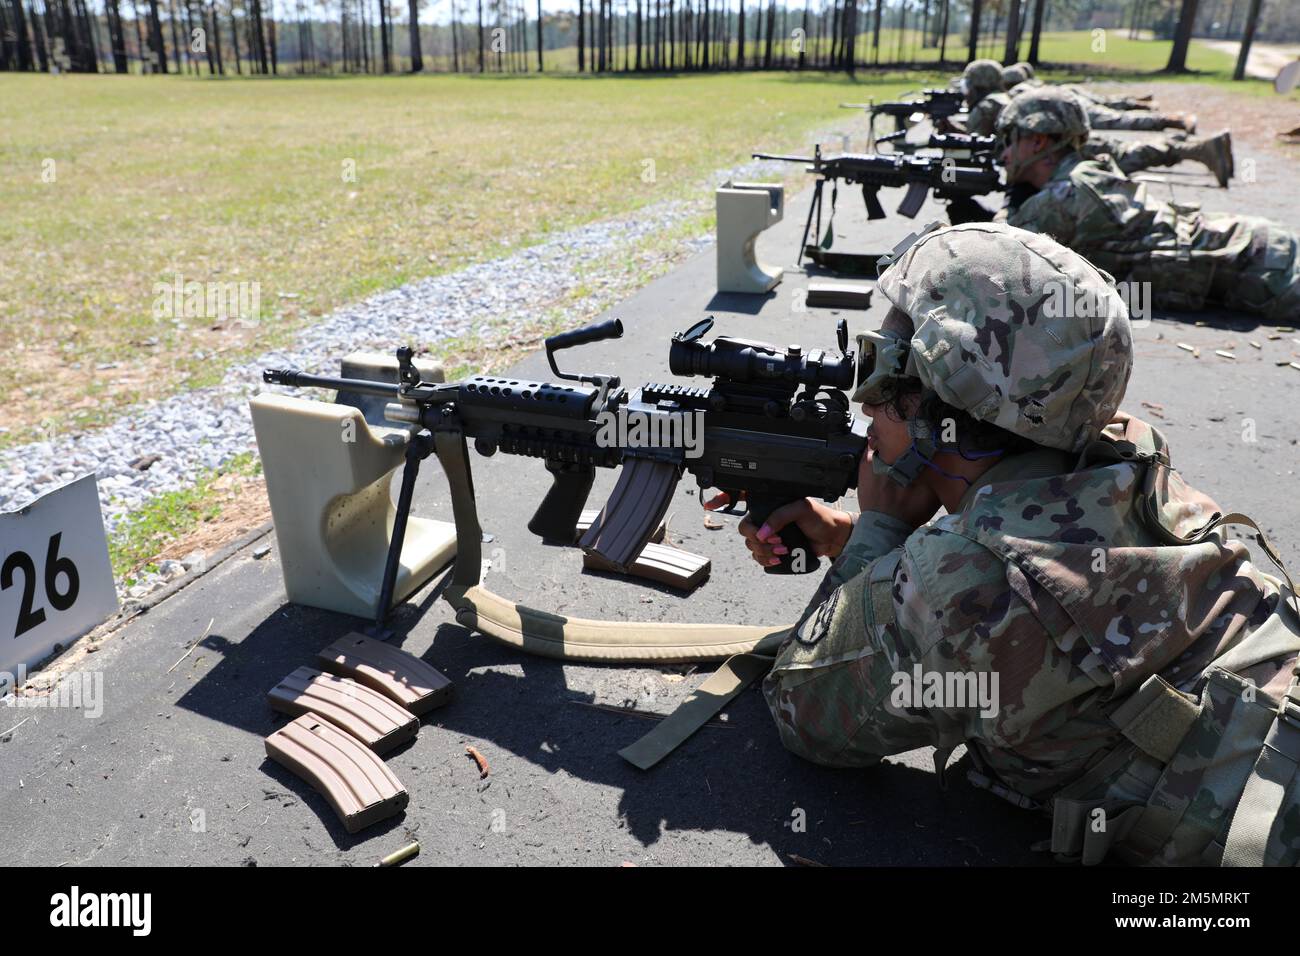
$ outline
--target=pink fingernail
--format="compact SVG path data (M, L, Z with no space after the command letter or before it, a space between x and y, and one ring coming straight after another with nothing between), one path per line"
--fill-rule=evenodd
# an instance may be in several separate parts
M766 562L767 566L775 566L780 564L780 558L773 558Z
M768 536L772 534L772 530L769 525L765 523L758 531L758 538L761 540L766 540Z
M789 549L783 545L777 545L772 548L774 554L780 555L784 555L789 553Z

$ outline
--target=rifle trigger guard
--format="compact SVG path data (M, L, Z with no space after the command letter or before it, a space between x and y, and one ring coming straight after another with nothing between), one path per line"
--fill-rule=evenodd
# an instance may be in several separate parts
M726 515L743 518L749 516L749 509L748 502L744 499L737 498L730 501L725 508L709 509L715 514ZM718 490L731 496L731 492L727 492L724 488ZM739 510L738 505L745 504L744 510ZM708 489L701 489L701 496L703 499L703 491Z

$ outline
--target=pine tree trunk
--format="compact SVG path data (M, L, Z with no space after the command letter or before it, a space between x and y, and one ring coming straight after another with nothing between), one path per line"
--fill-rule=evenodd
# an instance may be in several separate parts
M847 20L846 29L847 35L846 68L849 75L854 76L856 68L857 4L857 0L847 0Z
M1169 60L1163 72L1178 73L1187 73L1186 59L1188 54L1193 29L1196 18L1199 0L1183 0Z
M458 28L458 11L454 0L452 3L451 33L453 57L453 71L459 74L460 70Z
M26 17L20 0L11 0L12 13L14 22L15 42L15 57L16 69L23 71L32 71L35 63Z
M28 17L31 23L36 60L40 72L49 73L49 59L48 42L44 24L41 17L36 11L35 0L29 0ZM129 66L125 59L125 40L121 33L123 29L119 13L116 17L121 49L123 53L122 64L123 68L118 72L127 72ZM118 0L113 0L116 9Z
M229 0L230 4L229 9L229 16L232 39L233 51L238 75L242 75L241 51L238 38L237 27L237 23L235 17L235 4L234 0Z
M736 28L736 69L740 70L745 69L745 0L740 0L740 21Z
M1003 61L1004 65L1010 65L1018 61L1019 43L1021 28L1020 17L1021 9L1020 0L1009 0L1006 41L1004 51Z
M769 0L768 4L766 22L766 40L764 50L764 69L770 69L772 60L773 37L775 26L775 0Z
M170 28L172 43L174 61L177 75L183 73L181 58L180 44L177 27L178 16L176 7L175 0L170 0Z
M409 0L408 4L410 24L411 72L419 72L424 71L418 18L418 0Z
M1039 61L1039 48L1044 16L1045 0L1035 0L1035 5L1031 41L1028 57L1028 62L1037 67ZM945 25L946 27L947 4L949 0L945 0Z
M1253 42L1262 5L1262 0L1251 0L1247 16L1243 38L1240 45L1239 54L1233 76L1233 81L1239 81L1244 79L1250 51Z

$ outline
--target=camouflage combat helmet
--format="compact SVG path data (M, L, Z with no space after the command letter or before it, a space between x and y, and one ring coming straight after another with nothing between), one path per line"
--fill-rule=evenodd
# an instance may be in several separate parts
M1035 78L1036 74L1036 71L1033 65L1027 61L1019 61L1012 66L1023 71L1026 76L1031 79Z
M1023 83L1029 79L1029 74L1024 71L1024 69L1018 65L1009 66L1002 69L1002 78L1004 87L1009 90Z
M1091 128L1087 113L1075 94L1065 88L1039 87L1016 96L1000 114L996 127L1000 136L1013 130L1023 133L1038 133L1057 136L1077 147L1086 140Z
M887 333L867 333L859 337L862 360L854 402L881 403L889 378L916 378L944 402L974 417L1044 446L1069 451L1082 450L1112 420L1125 391L1132 365L1132 341L1127 307L1110 276L1050 238L1001 223L972 223L927 231L896 257L878 279L878 291L913 322L910 340ZM914 446L895 463L878 468L904 485L910 482L936 451L942 451L934 424L909 422Z
M962 78L969 100L972 104L988 93L1003 90L1002 69L996 61L988 59L972 60L964 69Z

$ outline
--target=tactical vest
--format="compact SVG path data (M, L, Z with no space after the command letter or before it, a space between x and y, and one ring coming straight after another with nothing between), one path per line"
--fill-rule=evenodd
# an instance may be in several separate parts
M1131 468L1142 522L1162 547L1182 549L1176 560L1150 561L1151 549L1107 542L1105 582L1089 576L1086 564L1097 551L1086 533L1047 541L1017 534L1016 521L994 493L979 497L946 527L978 542L1052 595L1087 641L1114 683L1103 712L1122 737L1119 745L1095 755L1079 777L1055 793L1045 807L1053 818L1051 849L1062 857L1097 864L1113 850L1126 862L1156 865L1295 865L1300 859L1300 794L1291 787L1300 759L1300 668L1300 615L1286 600L1297 601L1289 577L1261 532L1258 543L1280 569L1286 583L1246 565L1216 530L1227 524L1257 525L1243 514L1221 514L1209 499L1187 486L1172 468L1161 436L1144 423L1122 416L1081 457L1076 474L1093 467ZM1181 607L1170 609L1168 627L1149 621L1138 628L1115 628L1119 618L1102 591L1115 581L1157 579L1160 567L1177 578L1151 582L1152 597L1181 599ZM1231 601L1254 588L1259 592L1249 623L1249 633L1194 673L1169 681L1193 633L1215 644L1212 629L1235 613ZM987 766L985 746L975 741L969 747L976 769L972 779L1023 807L1037 804L999 782ZM1290 670L1284 693L1270 694L1241 675L1241 671L1268 661ZM872 601L887 599L889 582L873 583Z

